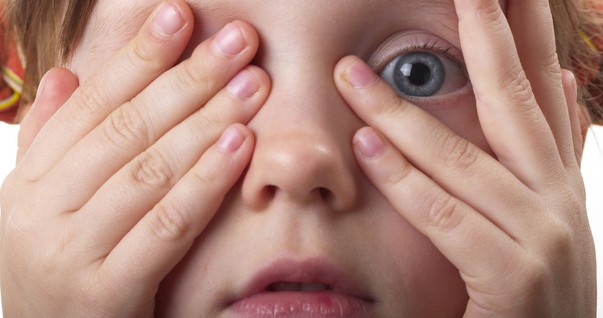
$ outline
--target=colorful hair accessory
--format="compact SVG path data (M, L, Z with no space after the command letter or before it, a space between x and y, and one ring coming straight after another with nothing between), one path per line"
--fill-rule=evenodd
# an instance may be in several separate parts
M12 123L16 117L22 92L23 84L24 69L21 62L15 39L10 36L6 36L4 25L0 25L0 44L4 44L5 48L0 46L0 59L1 63L0 68L0 121ZM0 20L3 24L2 16Z
M598 49L593 42L583 30L579 30L579 33L581 37L590 48L594 51L598 51Z

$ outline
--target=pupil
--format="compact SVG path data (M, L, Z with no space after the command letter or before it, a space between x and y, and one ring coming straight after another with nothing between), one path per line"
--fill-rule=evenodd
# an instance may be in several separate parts
M430 81L431 77L431 72L430 67L425 64L421 63L417 63L413 65L409 65L411 70L410 73L407 77L410 82L414 85L418 86L422 86L426 84Z
M393 86L397 91L401 95L423 97L433 96L441 89L445 79L445 68L442 62L436 55L428 52L412 52L410 53L401 55L395 60L390 63L382 73L382 75L388 75L391 73L393 78L389 84Z

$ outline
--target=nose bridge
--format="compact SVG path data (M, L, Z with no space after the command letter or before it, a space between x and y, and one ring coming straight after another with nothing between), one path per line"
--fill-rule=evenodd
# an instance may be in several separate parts
M243 198L247 204L257 207L263 206L274 200L285 200L299 205L321 202L328 204L337 209L346 209L354 204L356 196L356 164L352 154L351 137L361 124L339 95L332 80L332 66L329 70L324 68L308 69L307 64L304 70L289 66L290 72L272 72L273 90L268 100L249 125L256 135L256 146L252 160L243 183ZM295 63L296 67L301 68L302 63Z

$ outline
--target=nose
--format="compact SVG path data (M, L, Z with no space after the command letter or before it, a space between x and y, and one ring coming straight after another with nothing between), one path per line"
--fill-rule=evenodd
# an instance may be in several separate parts
M249 125L256 135L256 147L248 170L243 180L242 193L244 203L256 209L264 207L275 201L302 206L317 204L328 205L331 209L340 211L350 209L356 204L359 178L360 173L352 153L352 135L362 124L340 97L331 79L331 74L326 82L297 80L279 81L273 75L273 87L271 95L265 104Z

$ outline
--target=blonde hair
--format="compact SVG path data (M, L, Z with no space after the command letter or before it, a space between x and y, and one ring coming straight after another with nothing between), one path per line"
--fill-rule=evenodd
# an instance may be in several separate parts
M23 52L26 66L24 98L28 101L34 100L36 89L43 74L51 68L66 61L77 45L96 0L8 0L8 18L17 36ZM562 67L578 73L580 94L593 122L603 123L603 84L600 67L602 47L593 50L592 40L603 36L603 19L600 11L593 8L591 0L550 0L553 14L559 59Z
M48 70L66 60L77 45L89 16L97 0L42 0L38 1L20 0L7 0L7 20L17 38L23 54L25 67L23 98L26 103L34 100L37 87L41 78Z

